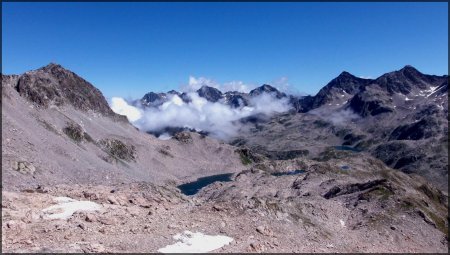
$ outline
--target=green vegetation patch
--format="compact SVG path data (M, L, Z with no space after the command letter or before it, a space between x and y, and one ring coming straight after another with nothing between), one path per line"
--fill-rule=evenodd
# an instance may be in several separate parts
M240 158L243 165L248 165L252 163L252 162L248 157L243 154L240 154Z
M324 162L328 161L332 159L342 159L351 156L351 152L339 150L337 150L331 147L328 147L327 149L319 154L318 157L314 158L313 160Z
M159 147L158 152L165 156L173 158L175 157L170 153L168 148L160 148Z
M99 141L99 144L104 151L107 152L110 156L127 161L134 161L136 158L136 150L134 145L128 145L117 139L103 139Z
M66 127L63 128L63 132L70 138L77 143L79 143L85 141L91 142L95 143L95 142L90 135L86 133L80 125L73 122L69 122Z
M241 161L243 165L247 165L251 164L255 162L261 162L263 159L264 158L260 155L255 153L249 149L244 147L243 148L239 148L235 150L235 153L238 153L240 157Z

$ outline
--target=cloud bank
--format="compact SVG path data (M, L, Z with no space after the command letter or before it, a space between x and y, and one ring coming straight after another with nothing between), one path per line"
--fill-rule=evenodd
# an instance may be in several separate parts
M349 108L343 108L336 111L331 111L326 109L322 109L318 108L318 109L311 110L309 113L330 121L335 125L345 125L349 123L357 120L361 117L353 111Z
M278 99L272 94L265 93L250 99L249 105L241 108L233 108L221 102L212 103L201 97L195 92L189 92L188 95L192 101L188 103L184 102L178 95L169 95L168 101L158 107L148 107L134 106L120 97L111 98L110 105L113 111L126 116L132 124L141 130L148 132L155 133L160 132L166 128L171 127L180 127L192 129L199 131L206 131L213 137L225 140L235 136L243 125L239 120L243 118L258 114L270 115L277 113L288 111L291 107L287 98ZM210 81L201 80L194 78L190 80L190 86L194 87L201 83Z

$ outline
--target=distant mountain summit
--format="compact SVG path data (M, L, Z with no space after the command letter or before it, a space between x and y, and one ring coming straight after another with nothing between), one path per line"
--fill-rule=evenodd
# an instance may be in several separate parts
M363 117L371 115L393 112L396 105L391 98L394 97L402 96L404 100L409 100L414 98L419 99L424 97L438 89L442 92L447 90L448 85L448 76L427 75L420 72L412 66L408 65L399 70L387 73L376 79L365 79L357 77L345 71L331 81L314 96L308 96L294 100L293 104L297 106L297 112L306 112L324 106L345 106L354 111ZM410 95L412 98L405 97Z
M379 85L382 89L386 90L389 94L400 93L406 95L413 93L419 90L425 90L431 87L436 87L442 84L449 76L445 76L427 75L420 72L416 69L410 65L406 65L406 66L399 70L385 74L376 79L374 83Z
M166 101L167 97L166 93L158 93L150 92L146 94L145 94L141 100L141 104L145 105L146 106L158 106L162 104Z
M350 101L349 107L363 117L370 115L374 116L383 113L393 112L397 106L402 106L407 101L413 100L417 102L421 101L435 94L436 89L448 83L448 75L440 76L423 74L413 67L408 65L397 71L387 73L372 81L361 89Z
M253 97L256 96L260 95L263 93L272 93L279 99L287 96L283 93L279 91L275 88L269 85L265 84L261 86L252 90L249 92L249 96Z
M202 86L201 88L197 90L198 95L201 97L202 97L211 102L216 102L220 100L223 96L221 91L215 88L207 86Z
M332 102L337 101L342 104L343 100L347 100L349 97L353 96L361 90L366 85L372 81L369 79L365 79L357 77L353 75L348 72L344 71L337 77L329 82L326 86L321 89L318 93L311 101L309 105L306 105L305 110L313 109Z

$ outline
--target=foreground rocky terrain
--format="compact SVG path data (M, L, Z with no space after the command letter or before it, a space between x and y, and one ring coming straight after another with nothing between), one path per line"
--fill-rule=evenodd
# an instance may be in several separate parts
M234 175L232 182L211 184L192 197L183 196L176 188L169 186L161 187L146 183L137 183L117 185L61 185L20 192L3 192L2 210L3 222L3 234L2 247L4 252L154 252L175 242L172 237L187 230L212 235L222 235L233 238L232 242L214 252L446 252L448 241L447 197L418 177L412 177L384 167L381 161L363 158L357 159L336 160L326 163L318 163L314 161L279 161L261 164L257 167ZM54 198L60 196L92 201L100 205L99 211L77 212L67 219L48 219L48 213L42 210L55 203ZM274 171L284 171L301 167L307 170L303 174L276 176L269 174ZM342 170L343 163L348 166L348 170Z
M134 128L125 117L112 112L100 92L82 78L58 65L52 64L21 75L2 75L2 252L153 252L170 251L174 247L195 248L191 237L197 237L200 246L207 246L213 240L226 240L207 251L220 252L448 252L448 194L430 174L411 171L407 174L391 168L384 158L374 154L378 147L400 141L412 147L421 145L427 157L434 157L432 163L443 167L448 160L443 153L445 124L439 123L446 112L442 109L428 115L438 122L430 134L417 139L405 130L416 129L408 125L416 112L405 114L407 121L401 122L397 111L355 118L355 124L343 125L327 119L326 114L337 112L339 107L326 100L317 100L316 108L303 112L304 103L298 102L296 110L267 119L251 118L243 121L242 137L235 138L231 145L194 132L176 132L171 139L161 140ZM230 181L215 182L188 196L182 193L179 185L194 181L198 178L231 172ZM381 123L376 117L389 115L390 124L376 126L377 130L401 124L406 125L381 137L377 134L369 137L369 121ZM274 93L270 87L263 86L252 93ZM409 156L403 149L392 149L403 155L396 157L395 164L399 164L399 158ZM355 145L370 138L377 140L371 146ZM353 145L352 150L332 147L341 144ZM448 95L444 92L445 97L433 97L445 104ZM214 93L204 89L203 96L214 97ZM377 149L391 157L392 151ZM438 179L444 175L432 168ZM316 111L332 107L321 115ZM424 161L420 158L414 162L422 166ZM347 93L361 93L358 88Z

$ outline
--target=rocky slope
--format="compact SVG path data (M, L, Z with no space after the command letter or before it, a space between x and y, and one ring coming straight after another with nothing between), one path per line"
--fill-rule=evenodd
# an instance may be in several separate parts
M82 78L58 65L52 64L45 67L19 75L2 75L2 184L5 189L29 188L43 185L63 183L113 183L139 180L160 183L168 180L181 182L209 174L238 171L244 169L239 158L232 147L215 140L193 133L187 135L189 139L173 139L166 141L159 140L152 136L141 132L128 123L125 116L118 115L113 112L100 92Z

